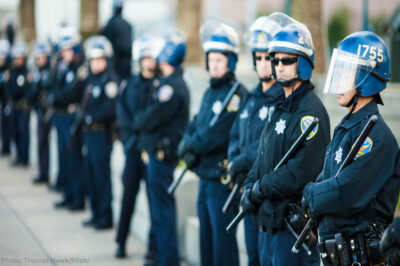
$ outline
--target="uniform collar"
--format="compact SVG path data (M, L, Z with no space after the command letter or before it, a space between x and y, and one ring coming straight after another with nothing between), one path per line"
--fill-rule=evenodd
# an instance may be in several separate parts
M296 110L301 100L305 94L313 89L314 89L314 85L310 82L309 81L305 81L288 97L287 98L283 97L282 101L278 104L278 108L279 108L287 112L291 112ZM282 90L284 90L283 87Z
M279 84L275 83L265 92L264 91L263 93L261 81L257 86L251 93L253 95L257 97L268 97L276 99L277 98L284 95L284 93L283 89Z
M353 127L359 123L363 120L371 116L371 115L379 113L378 107L376 102L374 101L376 100L373 100L370 102L358 111L355 113L351 114L351 115L347 120L346 118L347 116L343 119L339 125L341 127L348 129Z

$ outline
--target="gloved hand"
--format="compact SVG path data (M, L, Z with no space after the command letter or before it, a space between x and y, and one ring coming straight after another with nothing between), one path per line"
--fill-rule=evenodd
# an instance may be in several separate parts
M380 246L381 253L384 257L386 261L386 262L389 266L400 265L400 218L396 218L392 224L392 225L387 228L384 233L381 241Z
M182 139L179 144L179 146L178 144L177 154L179 158L183 158L185 153L189 150L189 147L184 139Z
M314 223L318 222L321 218L320 216L311 209L308 202L305 198L306 197L302 197L301 204L301 205L303 209L307 214L308 216Z
M261 204L264 201L265 197L263 193L262 193L259 185L260 181L261 180L257 180L253 185L251 192L251 201L257 204Z
M187 166L189 169L196 165L198 161L198 156L192 152L190 151L186 151L188 152L184 153L183 158L182 158L185 162Z
M251 189L246 189L243 193L241 198L240 205L242 209L245 214L257 212L258 207L255 203L251 201L251 196L252 192Z
M240 172L235 175L236 176L231 176L231 178L232 182L239 185L240 186L242 185L247 176L247 173L245 172Z

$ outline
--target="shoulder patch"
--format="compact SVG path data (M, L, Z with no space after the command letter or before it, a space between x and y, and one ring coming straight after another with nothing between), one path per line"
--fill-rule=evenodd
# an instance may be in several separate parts
M106 83L105 87L105 91L107 96L112 99L116 97L118 93L118 86L116 82L112 81L111 81L107 83Z
M239 109L241 100L240 96L239 96L236 94L234 94L231 99L227 107L227 111L230 112L237 112Z
M305 116L303 116L300 122L300 124L301 132L303 133L308 127L312 122L314 119L314 117L309 115ZM309 140L314 137L317 133L319 126L318 124L317 124L306 139L307 140Z
M158 94L158 100L161 102L167 102L172 98L174 91L174 89L169 85L164 85L159 89Z
M79 67L77 71L78 76L80 80L84 80L88 75L88 68L84 65L83 65Z
M371 138L369 137L367 137L364 142L361 146L359 150L354 159L355 160L362 156L367 154L368 153L372 150L373 142Z

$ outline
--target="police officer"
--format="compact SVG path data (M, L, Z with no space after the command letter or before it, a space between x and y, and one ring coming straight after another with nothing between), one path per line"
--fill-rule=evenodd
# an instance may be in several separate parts
M111 66L110 62L112 55L112 47L110 42L103 36L98 35L90 37L85 43L86 58L88 59L90 68L90 74L87 81L84 94L82 99L80 115L77 121L83 121L84 143L87 153L85 157L85 177L89 194L91 209L91 218L83 223L87 226L93 226L95 229L100 230L112 228L113 224L111 203L112 199L111 174L110 163L113 142L112 137L113 129L113 125L115 118L115 104L118 93L118 79Z
M182 63L186 52L186 42L178 32L172 32L164 37L164 43L160 53L157 57L162 75L159 85L153 90L147 107L136 115L134 123L141 132L140 147L145 150L149 161L146 166L151 218L155 236L156 246L156 260L159 265L179 265L178 238L176 224L176 209L174 197L167 193L168 186L173 182L173 174L178 162L178 157L176 153L177 147L189 119L189 92L183 77Z
M221 210L229 192L229 180L224 176L225 172L224 162L227 158L227 151L229 140L229 132L247 91L236 79L234 72L238 58L239 48L239 38L235 30L226 24L208 21L200 29L203 42L203 47L206 57L206 68L211 75L210 86L206 91L203 97L200 109L194 120L189 124L180 147L180 154L188 166L192 166L192 170L200 177L197 204L198 213L200 224L200 241L201 265L239 265L238 251L235 234L227 234L224 229L232 218L238 207L238 203L224 215ZM215 115L219 115L218 119L212 126L210 123ZM192 158L197 158L195 164Z
M286 223L289 210L289 204L300 204L301 192L305 184L315 178L322 169L324 150L329 141L330 130L328 114L318 97L313 92L314 86L309 80L311 76L314 62L314 49L310 33L304 25L288 17L286 24L274 37L269 46L273 76L277 83L283 87L285 96L278 104L270 121L263 130L261 137L257 158L246 179L243 186L244 191L241 202L244 213L255 213L255 218L261 232L259 240L261 261L261 265L319 265L318 251L315 242L311 249L312 253L309 257L303 249L296 257L290 253L291 248L296 240L289 230ZM312 121L315 117L319 118L319 125L315 127L305 141L299 148L293 157L275 171L272 171L296 140Z
M348 109L348 113L335 129L333 139L326 151L324 167L316 182L307 184L303 191L305 202L311 216L320 221L319 225L320 245L322 250L321 255L328 254L323 261L325 265L376 265L383 262L383 258L379 254L379 241L384 227L391 223L397 202L400 185L399 148L395 138L379 113L377 104L383 104L380 94L385 88L390 76L390 62L388 50L383 40L374 33L365 31L351 34L344 39L333 53L324 92L337 94L337 100L339 105ZM363 143L360 149L351 163L336 175L341 164L369 119L373 114L379 118L376 124ZM337 251L338 244L342 247L338 252L340 256L330 256ZM357 243L355 250L351 251L352 242ZM341 256L351 254L350 261Z
M8 93L12 108L11 114L12 132L12 138L16 144L17 152L16 158L12 163L13 166L28 166L29 146L29 132L30 110L30 106L27 97L30 87L29 82L27 78L28 74L27 61L27 51L26 44L22 42L17 42L12 48L11 55L12 53L12 64L9 75L7 74L6 81L6 93Z
M245 38L249 47L251 48L254 68L260 80L259 84L247 96L239 115L236 118L231 131L228 152L228 160L229 162L227 171L231 178L232 182L241 186L248 172L256 159L261 133L266 123L270 122L273 114L276 108L276 104L283 96L283 90L281 86L276 83L272 76L270 57L268 50L268 45L274 35L279 29L280 25L273 18L272 20L267 17L259 17L250 28ZM245 239L248 258L248 265L260 266L260 261L258 249L258 228L253 216L249 215L244 217L245 233Z
M51 127L50 121L44 121L45 114L48 110L46 99L48 93L51 85L50 68L50 58L51 48L46 42L37 42L34 47L34 54L36 69L33 73L31 90L29 94L29 98L37 112L38 118L38 147L39 169L39 175L33 179L33 183L48 183L49 175L48 177L49 165L49 135Z
M10 45L8 41L2 38L0 41L0 91L1 113L1 137L2 141L1 152L1 156L6 156L10 154L10 128L11 130L10 117L11 107L12 106L8 105L9 101L5 89L5 74L10 66Z
M156 49L157 38L150 36L144 36L133 43L133 47L135 54L140 66L140 74L131 77L126 81L122 81L120 87L120 94L117 104L117 118L118 122L120 139L124 145L125 159L125 165L122 178L124 188L121 207L118 230L116 240L118 247L115 255L118 259L126 257L125 245L128 234L130 230L131 219L135 206L136 198L139 188L141 179L146 176L145 166L141 158L141 153L138 147L140 139L140 132L134 129L134 120L137 112L144 109L154 85L158 85L159 80L158 65L156 59ZM155 253L155 245L154 236L150 232L148 244L148 257Z
M82 151L82 137L78 135L72 143L71 140L71 130L75 122L80 101L87 72L86 68L83 64L81 43L79 35L73 27L65 27L61 29L60 39L58 44L62 59L58 64L51 90L47 98L47 102L55 110L55 114L52 120L57 132L57 138L59 162L59 171L56 186L63 193L63 199L55 204L55 208L68 208L75 211L84 210L83 163Z
M393 222L385 231L383 235L381 243L380 242L381 253L384 257L387 264L387 265L391 266L400 265L400 218L396 218Z
M131 75L132 45L133 36L132 27L126 20L122 18L123 0L114 0L112 10L113 8L113 16L108 22L106 26L102 29L101 34L105 36L109 39L112 44L113 49L114 53L113 60L113 66L116 72L120 77L122 79L124 79Z

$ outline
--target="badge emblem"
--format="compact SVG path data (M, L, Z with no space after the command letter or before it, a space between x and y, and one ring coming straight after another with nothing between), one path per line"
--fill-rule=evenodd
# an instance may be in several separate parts
M220 101L216 101L216 103L215 101L212 107L212 111L215 113L213 114L219 114L221 112L222 108L222 103Z
M112 82L108 82L105 86L105 91L107 96L112 99L116 97L118 93L118 86L116 82L110 81Z
M95 86L92 91L92 94L93 98L98 98L100 96L101 92L101 88L99 86Z
M286 121L282 119L280 119L276 124L275 131L276 131L278 135L283 134L284 131L286 127Z
M263 107L259 109L259 117L261 121L262 119L262 121L266 119L268 114L268 107L264 106Z
M335 153L335 160L337 163L338 164L342 161L342 157L343 151L341 147L339 147L339 148Z
M248 112L246 108L240 115L240 119L246 119L248 116Z
M74 78L74 74L73 71L69 71L68 73L67 71L66 78L67 83L68 83L72 82Z
M39 82L41 76L39 72L35 72L33 76L33 80L35 83Z
M308 127L312 122L314 119L314 117L312 116L303 116L300 122L301 132L303 133ZM318 130L318 124L317 124L306 139L307 140L309 140L315 136Z
M163 85L159 90L158 94L158 98L160 102L168 102L172 97L174 92L173 88L169 85Z
M367 154L368 153L372 150L373 142L371 138L369 137L367 137L362 145L359 150L354 159L355 160L362 156Z
M19 75L17 78L17 84L20 88L21 87L24 85L25 81L25 79L23 75Z

